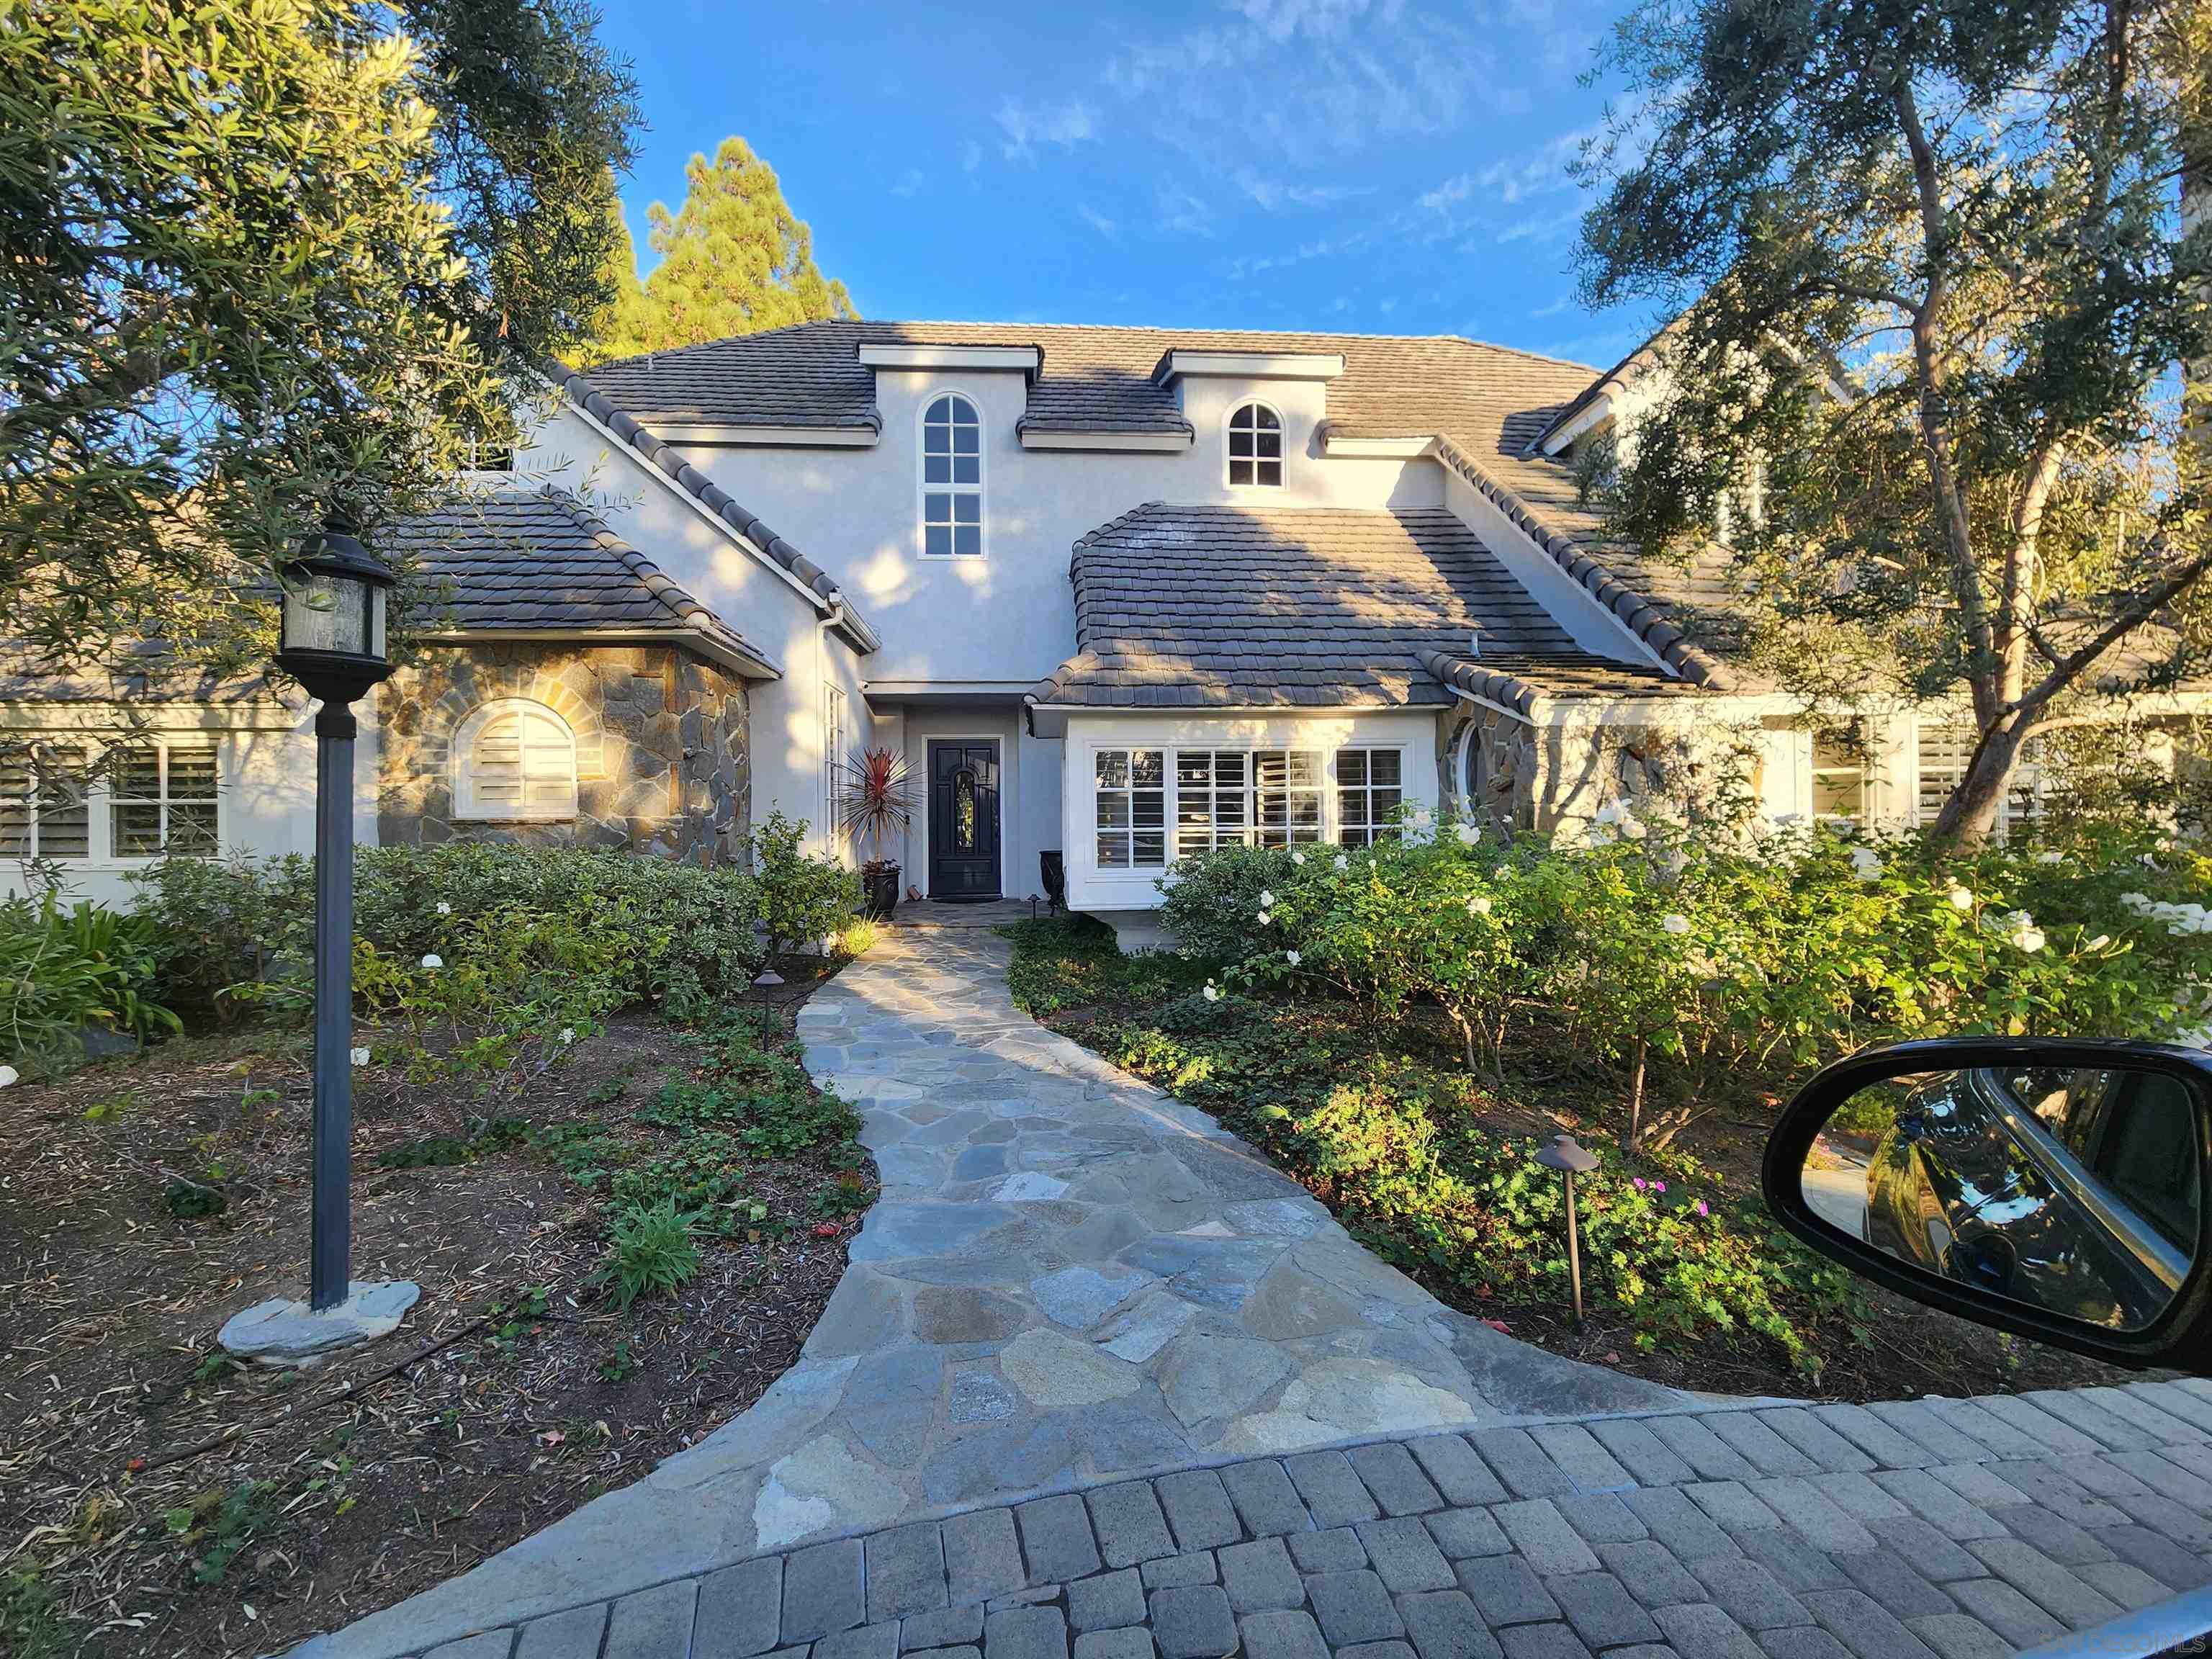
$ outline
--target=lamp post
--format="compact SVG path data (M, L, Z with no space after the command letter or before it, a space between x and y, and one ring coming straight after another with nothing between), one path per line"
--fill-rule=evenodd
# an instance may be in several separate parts
M351 1129L351 963L355 718L350 706L392 673L386 643L386 611L393 573L354 536L335 524L307 539L282 569L283 595L277 665L320 702L317 712L313 1171L309 1303L274 1300L245 1310L225 1326L220 1340L229 1350L280 1363L386 1334L420 1294L412 1284L355 1285L350 1279L349 1152Z
M1585 1173L1597 1167L1598 1158L1564 1132L1557 1135L1534 1155L1539 1165L1560 1171L1563 1175L1567 1237L1574 1317L1578 1324L1583 1316L1579 1268L1578 1228L1575 1193L1575 1177L1577 1173Z

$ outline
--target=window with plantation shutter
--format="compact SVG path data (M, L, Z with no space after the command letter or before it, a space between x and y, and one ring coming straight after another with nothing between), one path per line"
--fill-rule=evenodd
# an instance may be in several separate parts
M479 708L463 726L456 748L460 759L456 792L456 816L463 819L551 821L575 817L578 804L574 739L566 722L543 704L508 700Z
M1918 819L1923 827L1935 823L1950 794L1963 779L1971 763L1978 738L1977 728L1965 724L1942 725L1923 719L1918 731ZM1999 807L1996 827L2001 830L2039 817L2043 805L2042 738L2031 737L2022 746L2010 789Z
M0 859L82 860L89 855L90 808L82 781L68 781L70 770L85 763L83 753L74 750L15 754L0 761Z
M114 757L107 770L111 856L118 858L215 855L217 851L217 759L214 738L191 736L132 744Z

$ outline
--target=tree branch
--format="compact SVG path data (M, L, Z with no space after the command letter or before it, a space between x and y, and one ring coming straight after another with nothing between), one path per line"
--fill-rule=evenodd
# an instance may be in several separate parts
M2212 570L2212 548L2208 548L2138 596L2084 645L2057 660L2051 671L2038 686L2020 698L2002 713L2027 713L2045 705L2069 686L2100 657L2129 633L2142 624Z

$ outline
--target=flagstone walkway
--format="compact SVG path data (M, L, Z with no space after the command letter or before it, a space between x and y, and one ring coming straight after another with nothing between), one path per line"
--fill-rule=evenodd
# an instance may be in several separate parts
M1680 1410L1694 1403L1673 1391L1543 1353L1451 1310L1356 1244L1322 1206L1215 1123L1028 1019L1006 993L1007 945L987 931L894 929L802 1009L798 1024L810 1073L856 1103L884 1188L850 1249L851 1264L796 1364L753 1407L635 1485L601 1498L457 1578L301 1650L318 1655L389 1656L819 1540L1125 1477L1376 1437L1595 1413Z

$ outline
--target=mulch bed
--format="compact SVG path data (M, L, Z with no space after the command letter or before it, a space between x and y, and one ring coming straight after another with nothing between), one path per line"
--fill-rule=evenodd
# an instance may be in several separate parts
M678 1294L619 1310L592 1283L605 1252L603 1206L542 1151L513 1143L459 1164L380 1169L380 1152L461 1131L455 1103L375 1073L357 1073L352 1267L356 1279L414 1279L424 1294L399 1333L305 1372L240 1369L220 1357L214 1334L231 1313L268 1297L305 1293L310 1094L304 1033L265 1030L191 1041L0 1096L0 1653L167 1656L267 1654L378 1609L459 1572L651 1468L745 1408L792 1363L841 1275L857 1215L823 1224L807 1206L836 1172L825 1151L749 1166L749 1190L772 1214L758 1237L702 1243L703 1268ZM596 1113L620 1139L668 1072L696 1068L701 1054L655 1016L619 1018L514 1107L536 1127ZM167 1200L177 1178L220 1186L228 1202L218 1214L180 1219ZM812 987L801 963L775 996L786 1025Z

